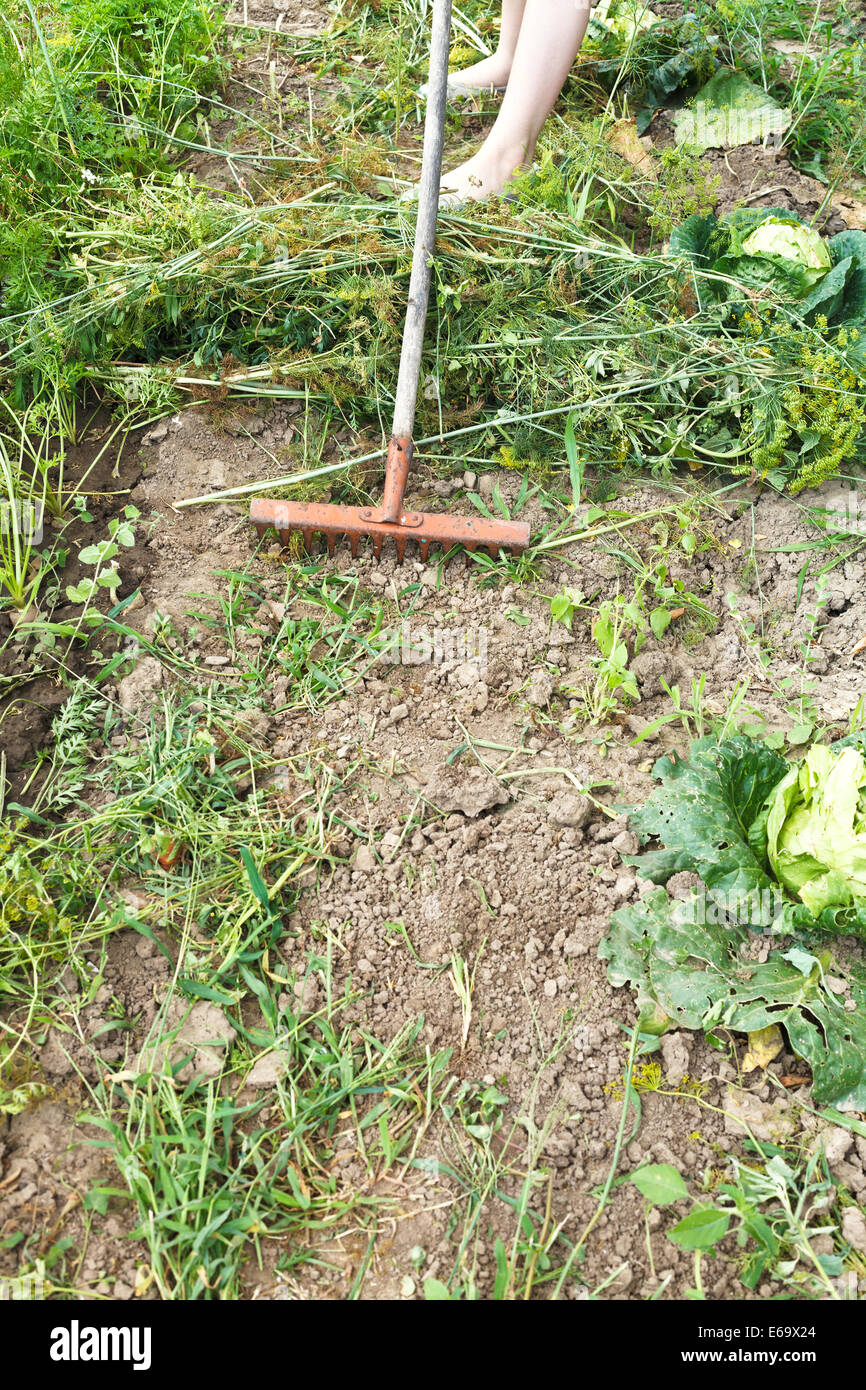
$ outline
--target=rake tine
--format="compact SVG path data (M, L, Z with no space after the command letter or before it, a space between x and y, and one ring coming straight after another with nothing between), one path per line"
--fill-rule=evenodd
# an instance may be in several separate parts
M501 550L519 555L529 542L529 525L521 522L494 521L486 518L429 514L402 510L397 521L385 520L378 509L341 506L336 504L297 503L256 498L251 507L251 519L260 537L273 528L284 546L289 544L290 537L299 533L309 554L314 551L314 536L321 536L331 557L342 542L348 539L353 557L357 557L361 539L371 538L376 559L380 559L384 541L394 540L398 560L402 561L410 542L425 561L433 548L449 553L461 547L470 555L482 549L495 558Z

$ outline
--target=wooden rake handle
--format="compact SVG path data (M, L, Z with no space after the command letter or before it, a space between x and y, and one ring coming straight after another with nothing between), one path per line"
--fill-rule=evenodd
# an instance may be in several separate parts
M417 216L407 309L402 342L391 439L388 454L383 504L379 514L381 520L396 523L401 519L402 505L412 454L412 441L438 213L446 107L452 0L434 0L433 10L428 89Z

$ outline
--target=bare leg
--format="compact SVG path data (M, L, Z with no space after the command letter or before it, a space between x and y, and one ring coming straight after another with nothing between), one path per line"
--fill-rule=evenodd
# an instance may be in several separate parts
M456 87L464 85L468 88L490 86L495 87L504 86L508 81L520 32L526 0L503 0L499 42L494 54L465 69L449 75L449 86Z
M560 93L582 42L589 17L589 0L526 0L522 22L506 91L498 117L480 150L468 161L442 178L442 193L458 198L478 200L500 192L513 177L532 160L538 136Z

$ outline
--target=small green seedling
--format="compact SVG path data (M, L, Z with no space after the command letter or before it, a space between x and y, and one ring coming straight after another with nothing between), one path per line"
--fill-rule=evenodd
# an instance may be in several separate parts
M691 1209L667 1231L667 1238L682 1249L694 1253L695 1287L687 1291L686 1298L703 1301L702 1258L717 1253L720 1243L732 1235L741 1254L740 1279L752 1291L763 1277L774 1278L820 1296L841 1297L831 1280L842 1273L843 1255L816 1253L814 1238L834 1234L838 1228L826 1218L835 1190L828 1173L821 1170L821 1153L814 1154L805 1165L793 1166L777 1146L749 1141L759 1160L753 1165L732 1157L729 1181L714 1184L709 1194L693 1195L679 1171L670 1164L648 1164L631 1173L628 1179L646 1199L646 1216L652 1208L687 1202ZM653 1259L647 1224L647 1244L652 1268Z
M93 575L84 576L76 585L66 585L66 598L73 603L88 604L101 588L109 589L113 596L120 583L120 575L115 561L122 547L129 548L135 544L135 531L133 523L141 514L136 507L129 505L124 508L124 519L112 518L109 522L109 536L101 541L82 548L78 556L80 564L93 568Z

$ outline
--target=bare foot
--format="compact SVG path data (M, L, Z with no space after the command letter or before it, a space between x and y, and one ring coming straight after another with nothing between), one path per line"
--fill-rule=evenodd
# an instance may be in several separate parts
M509 147L501 150L491 149L489 139L474 156L454 170L442 175L441 194L444 200L452 199L456 202L469 201L481 201L502 192L505 186L526 169L528 162L525 146Z
M503 87L507 84L510 72L511 63L509 58L496 53L469 67L449 74L448 83L451 89L464 87L468 90L475 88L494 88Z

